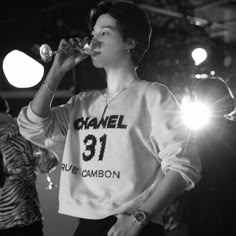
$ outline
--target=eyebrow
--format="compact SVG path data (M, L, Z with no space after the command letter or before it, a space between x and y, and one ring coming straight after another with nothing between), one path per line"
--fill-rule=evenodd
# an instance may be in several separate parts
M110 25L106 25L101 27L103 29L108 29L115 30L117 28L115 27ZM93 27L92 33L95 29Z
M108 28L114 30L115 28L115 27L110 25L106 25L101 27L102 28Z

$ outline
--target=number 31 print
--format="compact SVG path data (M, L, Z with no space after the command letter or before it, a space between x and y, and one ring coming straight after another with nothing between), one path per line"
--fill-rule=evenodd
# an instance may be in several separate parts
M98 145L98 143L97 138L93 135L88 135L84 138L83 142L85 145L85 150L82 154L84 162L85 161L89 161L95 156L97 149L96 151L97 146L100 146L98 161L102 161L103 159L106 146L107 137L106 133L99 138L99 141L100 145Z

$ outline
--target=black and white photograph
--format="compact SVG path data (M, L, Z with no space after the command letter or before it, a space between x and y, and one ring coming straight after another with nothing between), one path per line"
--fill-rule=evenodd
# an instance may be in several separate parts
M7 236L231 236L235 234L236 188L236 0L39 0L30 1L2 0L0 19L1 44L0 57L0 236Z

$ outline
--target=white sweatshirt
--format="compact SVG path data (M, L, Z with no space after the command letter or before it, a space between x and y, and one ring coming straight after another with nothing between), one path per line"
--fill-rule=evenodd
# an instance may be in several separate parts
M189 132L181 121L179 108L175 99L168 89L161 84L144 81L137 81L110 101L106 109L106 99L102 91L95 91L83 92L71 98L67 104L52 108L48 117L40 117L33 112L30 106L22 108L18 118L21 134L34 143L55 152L62 157L59 198L59 213L81 218L98 219L112 215L125 213L131 214L143 204L150 196L168 170L174 170L181 174L187 184L186 190L191 189L200 178L201 163L196 154L193 143L190 143ZM151 221L158 223L162 223L163 211L155 214Z

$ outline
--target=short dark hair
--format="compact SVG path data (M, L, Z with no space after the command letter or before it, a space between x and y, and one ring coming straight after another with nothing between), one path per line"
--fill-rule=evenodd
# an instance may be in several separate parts
M217 78L212 78L199 80L195 88L195 92L197 96L198 97L203 101L213 104L211 105L215 108L216 114L223 115L227 115L234 111L235 111L235 105L233 93L229 87L222 78L221 78L215 77Z
M131 59L135 67L139 67L138 66L142 58L149 47L150 43L150 39L152 31L151 25L148 17L144 11L134 4L128 2L122 1L115 1L111 2L100 2L97 7L91 10L89 18L89 28L91 32L95 24L100 15L108 13L111 16L116 20L119 26L123 39L126 40L130 38L136 41L136 46L130 50L131 55Z
M8 102L7 101L7 100L0 96L0 112L4 113L8 113L10 111Z

